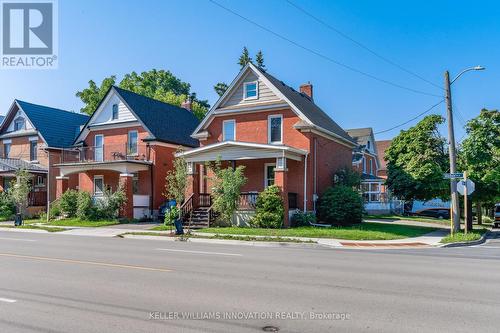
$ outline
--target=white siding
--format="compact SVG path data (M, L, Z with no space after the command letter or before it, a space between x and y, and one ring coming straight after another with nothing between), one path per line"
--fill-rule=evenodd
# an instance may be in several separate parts
M9 124L8 129L7 127L7 132L13 132L14 130L14 124L15 120L19 117L22 117L25 121L25 129L23 130L32 130L34 129L31 123L25 113L20 109L16 112L16 113L12 120Z
M220 108L223 108L244 105L266 102L278 101L280 100L271 90L265 83L258 79L254 72L250 71L239 83L234 89L233 91L220 106ZM244 100L243 93L244 89L243 87L245 82L253 82L258 80L258 99Z
M98 111L98 114L92 119L91 125L102 124L110 124L137 120L135 116L132 113L116 94L112 94L101 106ZM118 120L112 120L112 108L114 104L118 104Z

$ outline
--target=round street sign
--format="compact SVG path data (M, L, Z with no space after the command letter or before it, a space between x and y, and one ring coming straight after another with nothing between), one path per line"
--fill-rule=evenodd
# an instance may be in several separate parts
M465 186L467 186L467 194L469 195L473 193L475 189L475 184L472 180L468 179L466 180L468 181L462 180L460 180L457 184L457 191L462 195L464 195L465 191Z

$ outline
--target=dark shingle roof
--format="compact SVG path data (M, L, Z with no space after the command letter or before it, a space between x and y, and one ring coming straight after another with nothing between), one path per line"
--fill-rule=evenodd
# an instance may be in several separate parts
M16 171L20 169L24 169L35 172L47 172L47 168L44 167L40 165L31 163L20 159L0 158L0 172L12 171Z
M351 142L354 142L352 138L334 121L306 95L295 90L265 71L258 69L277 89L309 119L314 125L327 130Z
M152 140L157 140L186 146L195 147L199 146L198 140L194 139L190 136L198 125L199 121L193 112L180 107L155 100L117 87L113 87L118 94L128 106L140 119L153 135Z
M384 181L385 179L374 175L363 173L361 176L361 180L380 180Z
M46 141L48 146L60 148L70 147L79 131L80 126L86 123L89 118L87 115L80 114L53 108L34 104L18 100L16 100L18 104L41 135Z

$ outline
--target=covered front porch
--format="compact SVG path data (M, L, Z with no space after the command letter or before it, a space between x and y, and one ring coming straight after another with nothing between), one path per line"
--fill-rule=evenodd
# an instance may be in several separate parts
M56 197L58 198L68 189L73 188L69 183L70 175L74 174L78 174L78 182L74 188L79 190L89 192L96 199L102 198L106 190L116 191L121 185L126 195L127 201L120 214L123 218L136 219L150 218L152 214L152 188L151 167L152 163L148 161L124 160L117 160L115 161L91 162L79 162L56 164L60 171L59 175L56 179Z
M206 166L207 162L221 161L222 167L232 167L245 166L244 172L247 182L241 189L241 193L238 204L238 210L233 218L232 224L244 225L253 215L258 194L270 185L277 185L282 191L285 213L284 225L289 227L289 214L297 209L302 210L307 207L306 195L307 185L306 151L282 145L272 145L227 141L195 149L179 154L184 157L188 165L188 183L187 198L182 207L182 213L185 215L202 210L208 211L204 216L208 225L213 221L214 216L211 210L212 202L211 196L212 188L210 182L211 172Z

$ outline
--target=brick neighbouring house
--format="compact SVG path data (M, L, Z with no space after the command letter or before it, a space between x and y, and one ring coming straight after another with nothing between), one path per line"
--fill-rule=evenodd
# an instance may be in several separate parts
M172 169L174 154L178 148L188 149L199 146L198 140L189 136L200 122L188 108L190 104L186 103L184 108L161 102L117 87L111 87L75 140L72 148L64 150L61 163L57 165L60 171L57 181L57 193L59 197L65 190L72 187L68 182L70 175L78 175L77 187L81 191L88 191L95 197L101 196L105 188L117 189L122 183L127 197L127 202L121 213L123 217L132 218L154 217L156 210L165 200L163 196L167 171Z
M234 224L245 224L255 207L256 195L271 184L277 184L281 189L284 197L285 209L285 226L289 226L289 217L296 209L311 211L315 210L317 198L331 185L334 172L343 167L351 167L352 151L356 144L347 133L313 102L313 91L311 83L300 86L301 92L296 91L265 71L249 63L240 72L193 133L192 137L200 140L200 147L182 153L189 165L190 177L190 190L183 211L191 211L204 218L200 225L206 225L210 220L211 190L205 176L207 171L203 163L220 159L228 165L237 166L246 165L245 174L248 180L242 189L240 201L240 210L236 213Z
M389 147L392 141L393 140L380 140L375 142L377 151L379 156L380 163L380 167L378 170L377 176L381 177L382 178L387 179L387 163L385 160L385 153L386 151Z
M56 197L56 177L60 171L55 165L60 162L61 154L63 149L71 146L82 125L88 120L89 116L17 100L14 100L0 128L1 151L0 156L0 187L2 191L7 189L18 170L25 169L32 175L32 190L29 194L28 201L28 214L33 215L45 210L48 201L53 201ZM70 184L76 184L76 175L68 180Z

